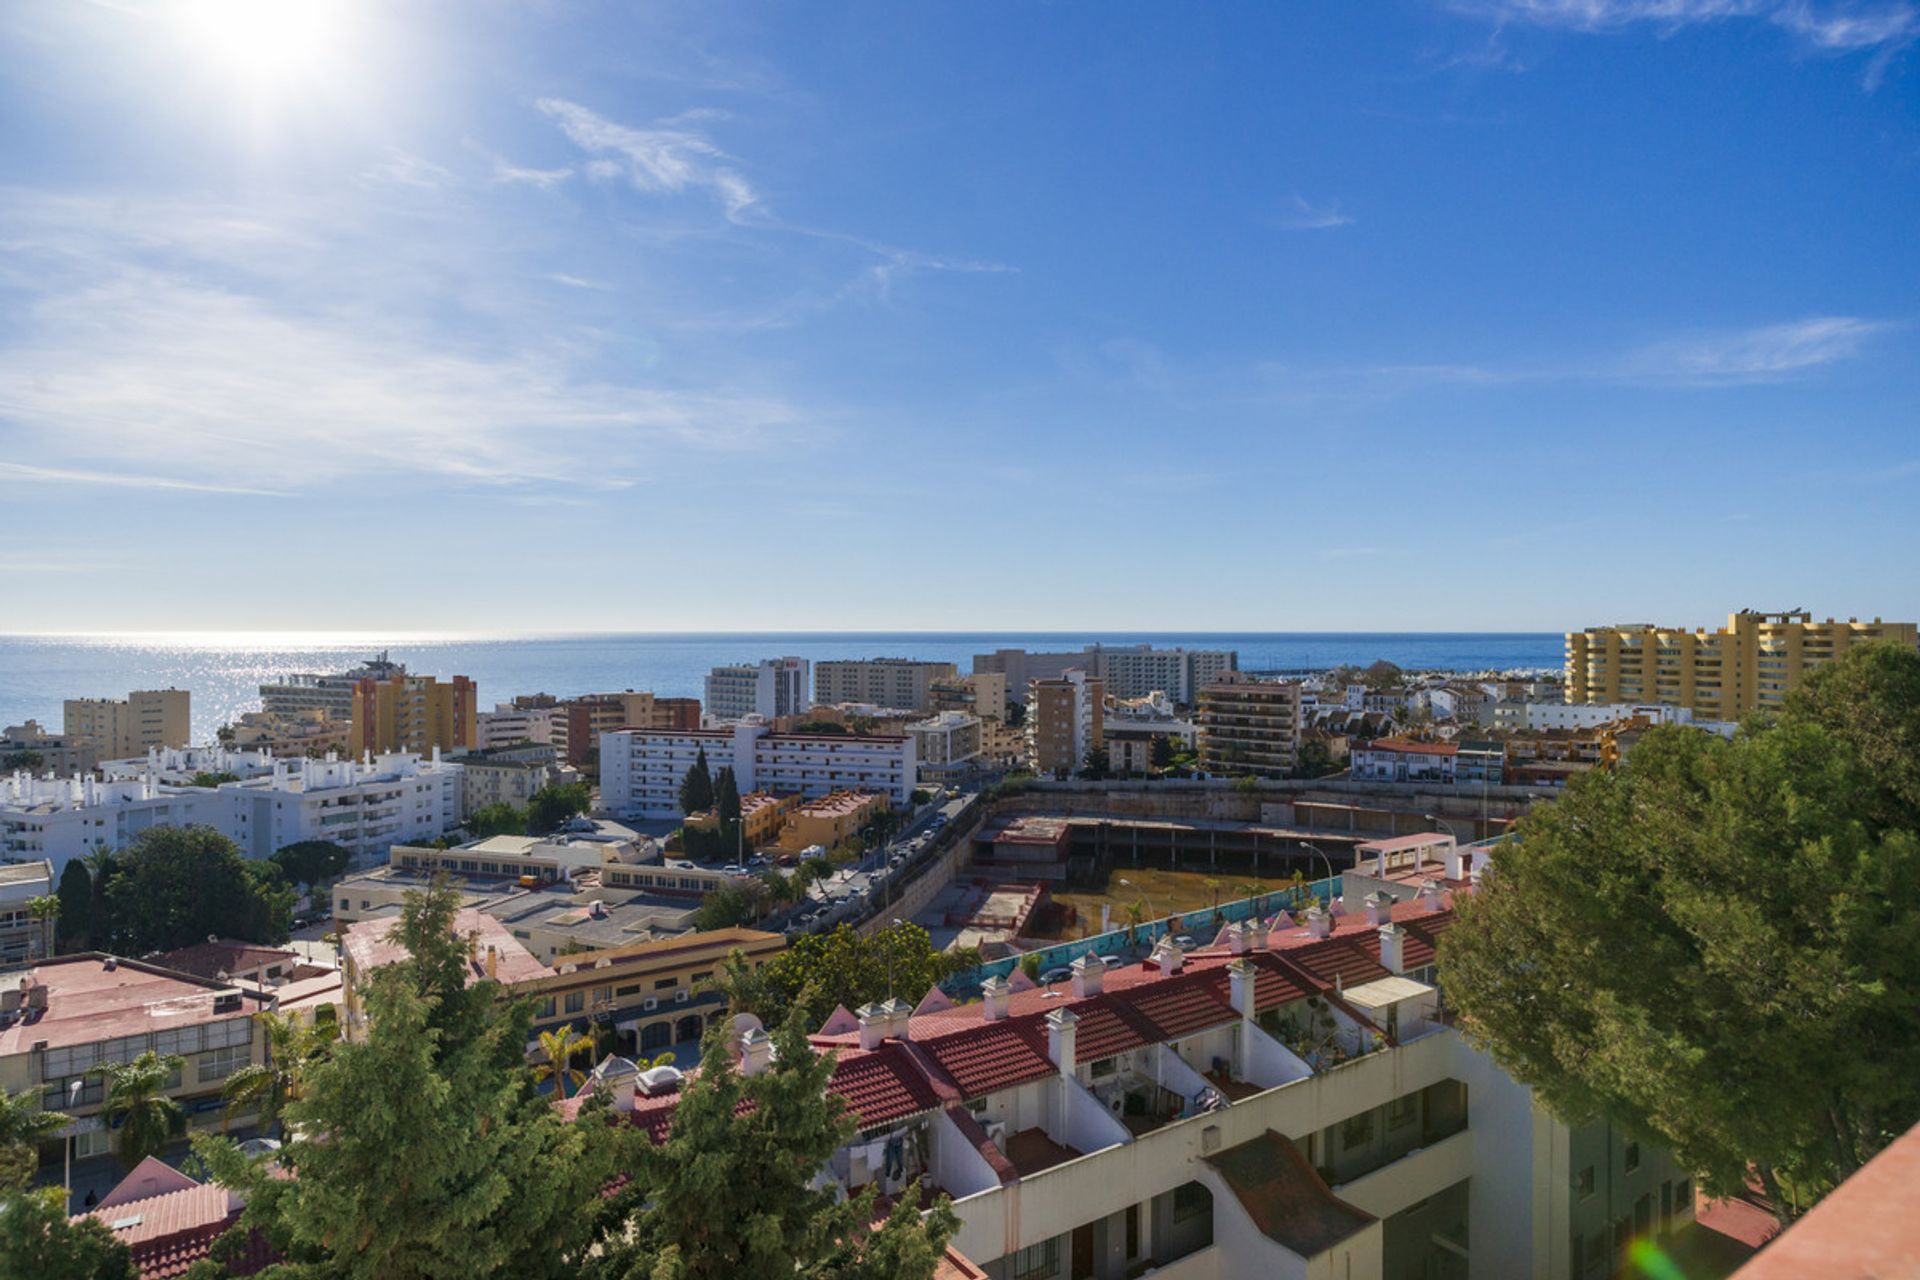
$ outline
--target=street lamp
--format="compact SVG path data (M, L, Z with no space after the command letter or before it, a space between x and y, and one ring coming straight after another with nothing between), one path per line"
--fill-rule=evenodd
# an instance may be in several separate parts
M1310 841L1298 840L1297 843L1317 855L1326 863L1328 874L1328 891L1330 899L1333 891L1332 881L1335 877L1332 860L1328 854Z
M1154 913L1155 918L1159 918L1157 910L1150 897L1145 890L1127 878L1120 878L1117 883L1135 890L1140 893L1141 898L1150 911ZM1173 930L1170 925L1169 932Z
M893 1003L895 994L894 989L897 934L888 937L887 948L887 959L889 984L888 999L889 1006ZM896 929L903 924L899 917L893 917L890 925Z
M66 1197L65 1204L67 1212L71 1213L71 1170L73 1146L77 1134L69 1133L63 1141L64 1165L64 1184ZM67 1098L69 1111L76 1105L85 1083L84 1078L72 1081L67 1088Z

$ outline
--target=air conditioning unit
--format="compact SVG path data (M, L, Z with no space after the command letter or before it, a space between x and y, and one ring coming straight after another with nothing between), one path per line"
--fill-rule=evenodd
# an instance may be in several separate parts
M643 1011L651 1011L656 1009L658 1005L658 1000L654 997L647 997L642 1004Z
M1007 1123L1003 1121L992 1121L983 1126L989 1139L999 1146L1004 1144L1007 1134Z
M677 991L675 995L675 1003L687 1003L690 999L691 993L687 988L682 988Z

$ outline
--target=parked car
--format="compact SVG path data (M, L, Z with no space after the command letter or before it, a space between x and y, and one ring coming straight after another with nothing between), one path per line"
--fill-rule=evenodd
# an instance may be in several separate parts
M1126 960L1118 955L1105 954L1098 957L1099 961L1108 969L1115 969L1126 966Z
M1193 950L1198 944L1193 936L1181 933L1173 938L1174 945L1184 952Z
M1042 973L1040 980L1043 985L1050 985L1054 983L1070 979L1072 975L1071 969L1066 967L1056 967Z
M732 875L743 875L747 874L747 868L743 865L736 863L729 863L722 866L720 869L722 873Z
M792 867L797 865L798 860L795 855L790 853L780 855L776 860L777 865L784 868Z

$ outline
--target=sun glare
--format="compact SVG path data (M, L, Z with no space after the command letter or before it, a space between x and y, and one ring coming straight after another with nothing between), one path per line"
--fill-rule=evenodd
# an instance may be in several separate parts
M193 0L185 7L192 40L210 59L242 79L269 84L316 71L326 63L337 45L345 6L342 0Z

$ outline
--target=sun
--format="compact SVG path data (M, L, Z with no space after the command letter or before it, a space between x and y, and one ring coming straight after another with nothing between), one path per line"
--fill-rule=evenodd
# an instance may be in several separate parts
M321 71L336 49L346 6L344 0L188 0L184 7L191 40L214 64L241 79L270 84Z

